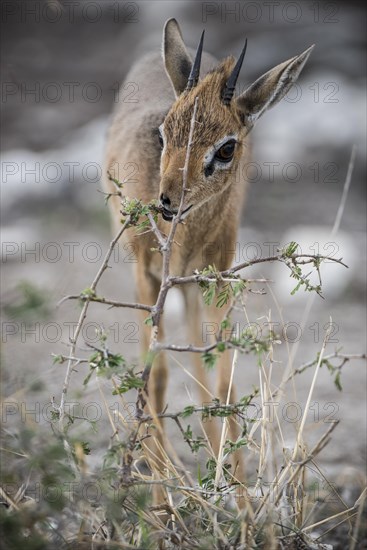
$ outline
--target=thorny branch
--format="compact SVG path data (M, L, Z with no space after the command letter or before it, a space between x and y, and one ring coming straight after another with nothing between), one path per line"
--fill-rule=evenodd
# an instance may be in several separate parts
M94 295L98 283L107 267L114 248L122 235L129 225L130 223L130 217L126 217L125 221L115 237L110 244L104 259L90 287L90 292L86 297L78 321L76 328L70 341L70 346L69 357L62 392L60 403L58 408L59 420L59 428L62 433L64 433L64 426L65 406L68 389L72 372L75 366L74 358L78 339L84 322L91 299L89 298Z
M146 401L143 394L147 394L148 381L154 358L157 353L156 345L158 334L158 329L168 291L171 286L169 279L169 269L172 246L177 227L180 221L181 216L184 204L185 194L187 188L188 172L188 168L193 139L197 110L198 98L196 98L190 125L190 129L185 161L182 176L182 188L180 204L176 215L172 221L170 232L166 240L155 225L152 226L155 233L161 245L162 261L162 280L156 303L151 310L152 325L150 343L148 353L148 359L143 369L142 379L145 383L145 387L139 391L137 404L138 406L138 413L144 408Z
M218 278L225 281L230 276L237 272L260 263L269 263L274 261L278 261L283 263L287 263L287 259L291 260L296 265L303 265L309 263L313 263L320 260L328 260L342 265L345 267L349 267L340 259L321 255L299 254L293 254L287 257L282 252L280 254L262 258L258 258L244 262L224 271L212 276L204 276L199 273L190 276L182 277L170 277L169 282L172 286L177 285L204 282L212 282L218 280ZM246 283L246 278L242 280ZM237 282L240 279L236 279Z
M132 302L121 302L103 297L93 296L85 296L83 293L78 295L68 295L62 298L57 304L57 306L62 305L65 301L72 300L88 301L111 306L111 308L127 308L143 310L150 312L153 310L154 306ZM249 278L243 279L227 277L222 277L222 273L220 271L219 273L222 282L226 283L231 282L236 283L240 280L247 284L262 284L272 282L268 279L264 278L259 278L253 279ZM214 282L217 280L215 277L202 275L196 281L207 283ZM182 284L180 280L175 280L169 277L168 280L172 282L172 286ZM161 239L163 235L159 232ZM271 257L268 261L272 261ZM187 281L183 281L184 284Z
M160 248L162 255L162 280L156 303L152 308L151 313L152 326L151 331L150 342L146 361L142 375L142 379L144 382L144 387L138 390L137 405L136 415L138 420L138 425L136 429L130 436L128 446L123 458L123 470L125 479L131 479L131 473L132 453L135 447L138 435L144 408L147 402L148 392L148 383L154 359L158 352L156 347L158 336L158 329L164 306L168 292L171 286L169 282L169 270L171 251L176 230L181 217L187 185L189 159L193 141L193 135L197 110L198 99L196 99L191 120L189 136L184 167L183 167L181 200L177 214L173 218L169 235L165 240L163 236L153 220L152 228L160 244Z
M58 302L58 306L64 302L68 300L79 300L83 302L92 302L99 303L111 306L111 308L127 308L143 310L150 312L152 310L152 306L137 303L121 302L113 300L107 299L103 297L80 295L69 295L64 297Z

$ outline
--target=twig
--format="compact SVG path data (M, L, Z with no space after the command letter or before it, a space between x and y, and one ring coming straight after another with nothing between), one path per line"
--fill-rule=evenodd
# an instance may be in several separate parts
M222 404L215 404L206 406L198 407L193 407L191 413L204 413L210 416L215 412L222 411L228 413L233 413L240 414L241 410L254 405L250 403L246 404L238 402L226 405ZM176 413L166 413L168 412L157 413L154 417L151 415L143 415L138 419L142 423L149 422L153 421L155 417L159 418L163 418L172 419L176 422L176 419L184 416L184 411L180 411Z
M277 261L284 263L287 258L297 263L302 265L320 260L329 260L342 265L347 268L348 266L340 259L322 255L300 254L293 254L287 257L282 254L262 258L258 258L244 262L224 271L219 272L213 276L207 275L204 276L199 273L189 276L182 277L174 276L169 277L169 283L172 285L177 285L204 282L212 282L217 281L219 277L221 279L228 277L241 270L262 263L267 263ZM239 278L234 281L238 282Z
M149 212L147 216L151 225L153 231L160 245L161 249L166 246L166 240L163 236L156 223L152 214Z
M173 218L171 228L168 236L165 240L153 220L152 228L158 239L162 256L162 277L160 287L155 305L151 309L151 317L152 323L149 346L146 360L141 378L144 383L144 387L139 389L136 404L137 425L135 431L130 435L128 444L123 458L124 470L124 475L128 480L131 476L132 453L136 444L143 414L144 409L147 403L154 418L156 418L156 412L151 410L149 403L147 400L148 392L148 383L153 362L156 356L159 351L156 347L158 336L158 329L168 291L171 287L169 279L169 268L172 245L177 227L180 220L184 203L184 197L187 186L188 170L188 166L193 139L198 99L196 99L194 106L191 122L185 161L183 169L182 188L181 198L179 208L177 213ZM162 427L158 424L157 428L162 432Z
M366 353L358 354L342 354L337 351L333 353L324 356L322 361L325 362L335 358L335 359L339 358L342 359L342 363L334 368L340 369L348 362L353 359L366 359ZM316 359L303 364L292 372L287 379L286 382L288 382L294 375L302 373L313 366L317 363L317 359Z
M146 393L149 378L154 358L157 352L154 351L157 340L158 332L158 328L169 288L172 286L170 281L169 272L169 266L172 246L176 230L179 223L184 203L184 197L187 186L188 170L188 166L193 140L193 133L194 131L198 98L195 101L191 122L188 143L186 153L185 164L183 168L183 181L181 197L179 208L177 214L173 218L169 236L161 247L161 251L163 256L162 277L162 281L156 302L152 309L152 326L149 350L149 359L145 365L142 377L145 383L145 387L143 391ZM145 404L145 399L140 391L138 397L138 409L143 408Z
M172 344L164 344L159 342L155 342L154 349L158 351L167 350L165 351L185 352L200 353L202 354L207 353L217 348L219 342L214 343L207 346L201 347L194 346L190 344L188 345L181 345L183 346ZM230 343L228 342L220 342L223 343Z
M148 305L136 303L122 302L116 301L102 297L91 297L78 294L80 295L69 295L62 298L57 304L58 307L64 302L68 300L78 300L99 303L111 306L117 308L127 308L143 310L151 312L152 307Z
M59 427L61 432L64 432L65 403L71 376L75 364L72 358L74 357L78 338L80 334L91 299L87 297L80 314L78 322L72 338L70 340L71 343L70 348L70 359L69 359L65 375L60 404L58 409L59 413ZM107 268L109 260L115 246L130 223L130 217L129 215L115 237L110 244L108 250L102 263L90 287L91 293L94 292L101 277Z
M79 364L82 363L88 363L89 361L89 359L85 358L80 358L73 356L53 353L50 355L56 359L61 359L61 361L58 361L61 363L65 361L72 361Z
M103 297L94 296L88 297L82 294L74 295L65 296L57 302L56 307L61 306L65 301L72 300L88 301L107 305L118 308L127 308L145 310L149 312L152 311L153 307L145 304L141 304L133 302L123 302L117 301ZM228 282L238 283L240 281L251 284L257 283L260 284L267 284L273 281L263 278L250 279L223 277L222 281L227 283ZM213 282L214 278L209 276L204 276L200 278L200 282ZM182 283L173 281L172 284L180 284ZM256 293L261 291L252 291ZM149 213L147 217L151 216ZM160 234L160 235L162 239L162 234Z

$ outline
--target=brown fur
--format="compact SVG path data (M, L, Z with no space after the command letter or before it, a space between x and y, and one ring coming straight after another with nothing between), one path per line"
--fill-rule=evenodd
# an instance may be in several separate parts
M228 107L222 103L221 94L235 62L231 56L215 67L215 59L204 53L202 63L202 73L206 75L190 92L184 91L190 57L184 45L177 22L171 20L166 23L163 42L166 73L158 56L150 54L135 66L126 78L126 82L135 82L139 88L138 103L117 105L107 140L105 173L109 169L120 181L124 179L128 163L136 168L135 180L125 182L126 196L139 198L146 203L162 194L169 196L172 208L178 209L182 190L182 175L194 103L198 97L197 113L188 172L188 185L184 207L193 205L184 223L178 225L170 265L171 274L184 276L213 263L220 271L230 267L242 205L247 183L241 177L243 165L249 160L249 145L247 135L256 118L283 96L297 77L309 54L310 50L276 67L264 75L238 98L232 100ZM137 236L134 230L129 230L128 239L134 244L137 258L134 271L138 303L155 304L161 281L162 266L160 253L150 251L157 246L153 233ZM203 308L199 290L195 285L180 287L184 294L187 315L186 320L189 343L202 346L202 322L207 319L219 327L225 311L214 306ZM231 167L215 171L209 177L204 174L203 163L206 152L227 135L237 135L237 144ZM165 355L161 354L153 366L148 387L150 405L155 412L161 412L166 405L166 390L168 371ZM216 368L218 372L218 386L215 394L222 402L226 402L231 364L229 352L225 352ZM151 465L161 472L164 466L164 433L158 430L155 440L149 444L149 457ZM195 372L202 402L211 401L206 373L198 354L194 354ZM219 437L212 421L206 424L206 431L216 453L218 449ZM116 196L110 201L114 225L119 226L120 201ZM234 457L237 479L241 480L245 474L241 453L237 452ZM162 124L166 143L161 153L155 129ZM229 427L231 440L238 438L238 428L232 418ZM162 232L168 234L171 224L160 218L158 226ZM147 349L149 342L149 332L146 327L143 340L143 350ZM114 191L113 184L105 177L105 186L108 191ZM165 495L157 489L154 500L161 501ZM215 243L209 259L206 250L210 243ZM158 338L164 339L162 326ZM236 399L232 388L231 401Z

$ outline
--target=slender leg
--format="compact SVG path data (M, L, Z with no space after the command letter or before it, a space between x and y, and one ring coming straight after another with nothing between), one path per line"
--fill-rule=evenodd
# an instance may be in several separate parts
M190 285L183 288L186 308L186 319L188 330L189 343L195 346L201 347L209 344L209 338L207 338L207 328L203 322L203 309L201 293L197 285ZM198 382L198 387L201 405L210 403L213 398L209 388L208 372L207 373L200 354L198 353L192 353L193 358L195 377ZM219 445L219 433L217 423L215 419L208 419L205 423L205 432L212 447L216 453Z
M216 395L222 404L227 402L232 366L232 354L230 350L226 350L220 357L216 365L217 373L217 382ZM233 453L231 461L232 463L232 473L239 482L244 482L245 478L245 469L243 455L243 450L239 449ZM226 308L216 308L215 301L212 305L205 308L205 316L208 320L208 323L213 323L213 329L219 330L221 323L225 316L226 312ZM235 419L231 415L228 419L229 440L236 441L240 434L240 427ZM236 400L236 394L233 384L230 389L229 399L229 403L234 403ZM215 452L218 453L219 445L215 448ZM241 494L240 488L237 494ZM241 504L241 496L238 503Z

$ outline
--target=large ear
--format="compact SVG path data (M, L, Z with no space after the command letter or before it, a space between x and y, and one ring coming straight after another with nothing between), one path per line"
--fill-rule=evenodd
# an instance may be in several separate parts
M181 31L176 19L172 18L167 21L164 27L163 36L163 57L166 71L174 89L177 98L185 89L190 75L192 64L191 58L188 53L182 37Z
M245 122L252 125L258 120L267 109L273 106L281 100L297 79L305 64L314 46L313 45L301 54L288 60L272 69L263 75L241 94L237 99L237 106L244 118Z

